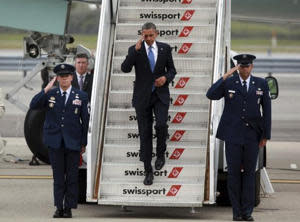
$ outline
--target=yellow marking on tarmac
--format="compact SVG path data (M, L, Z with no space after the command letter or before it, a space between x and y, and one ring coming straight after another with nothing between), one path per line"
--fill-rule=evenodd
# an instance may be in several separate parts
M0 179L52 179L53 177L54 176L40 175L0 175Z
M271 183L275 183L286 184L300 184L300 180L294 180L280 179L271 179Z

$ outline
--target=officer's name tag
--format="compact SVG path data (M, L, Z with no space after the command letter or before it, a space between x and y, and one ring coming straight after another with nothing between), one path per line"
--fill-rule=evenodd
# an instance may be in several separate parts
M235 93L237 91L233 90L228 90L229 93Z
M76 100L73 100L72 104L75 105L81 106L82 101L78 99L74 99Z
M256 93L256 95L263 95L263 91L257 90Z

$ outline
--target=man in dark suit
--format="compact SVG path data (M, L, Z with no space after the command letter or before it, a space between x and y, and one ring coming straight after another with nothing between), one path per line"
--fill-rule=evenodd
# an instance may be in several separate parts
M156 151L157 157L155 164L155 169L159 170L165 165L165 159L166 141L168 134L168 127L167 123L170 98L170 94L168 86L170 82L174 79L176 72L174 65L171 51L171 47L167 44L156 41L157 33L156 26L152 23L145 23L142 27L142 38L134 45L129 48L126 58L121 66L122 71L126 73L131 72L132 68L135 67L135 76L132 103L136 111L140 138L140 160L144 162L145 174L144 185L151 185L153 182L153 171L151 163L153 146L152 139L153 111L154 113L156 122L155 126L157 141Z
M87 54L83 53L82 53L75 55L75 65L76 73L74 73L73 81L72 82L72 86L76 88L86 92L88 95L89 101L91 100L91 96L93 81L93 74L89 72L88 73L88 68L89 62Z
M211 87L206 94L208 98L214 100L218 100L224 97L225 104L222 116L217 131L217 138L225 141L226 157L228 168L228 177L227 184L229 195L233 209L233 221L253 221L252 212L254 207L255 197L255 173L258 156L259 147L264 147L267 141L271 136L271 102L269 88L267 83L264 79L251 75L251 71L253 67L252 61L257 57L247 54L242 54L234 57L238 62L238 66L234 67L215 83ZM232 75L236 70L240 71L238 75ZM243 174L240 173L243 168Z
M78 169L80 153L85 151L87 143L87 136L89 116L87 107L88 101L88 95L85 93L71 86L71 83L75 69L73 66L66 64L60 64L55 67L54 71L58 76L53 78L44 89L33 98L30 105L30 109L46 109L46 115L43 130L43 141L48 147L49 157L53 171L54 187L54 203L57 209L52 217L59 218L64 217L68 218L72 217L71 208L77 208L78 188ZM51 89L56 79L59 84L58 88Z

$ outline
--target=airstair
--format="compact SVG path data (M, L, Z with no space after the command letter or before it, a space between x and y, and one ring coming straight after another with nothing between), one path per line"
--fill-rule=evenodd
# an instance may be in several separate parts
M102 109L102 120L97 120L103 122L102 136L99 137L99 150L94 171L90 175L90 180L95 174L95 180L93 184L88 182L88 187L94 187L93 196L88 190L88 198L93 199L97 198L98 204L109 205L200 207L208 199L209 185L213 180L209 174L209 163L210 117L211 104L205 95L208 88L213 80L216 46L217 17L219 2L215 0L120 0L111 8L116 10L115 23L111 32L112 50L106 54L112 59L106 70L110 70L105 91L102 95L107 98L106 103L101 105ZM155 23L160 33L156 41L166 42L171 46L174 63L178 73L170 86L171 98L169 112L169 137L167 142L166 163L162 169L154 172L154 181L152 186L144 186L143 181L145 174L143 170L143 163L139 161L139 136L135 111L131 104L133 88L133 82L135 78L134 69L129 73L122 73L121 64L125 58L129 47L135 44L140 37L142 24L149 21ZM152 166L156 158L155 148L156 140L153 128L154 149ZM96 159L95 155L90 153L93 165ZM91 112L92 121L96 112ZM92 97L92 104L98 102ZM93 134L93 125L91 129Z

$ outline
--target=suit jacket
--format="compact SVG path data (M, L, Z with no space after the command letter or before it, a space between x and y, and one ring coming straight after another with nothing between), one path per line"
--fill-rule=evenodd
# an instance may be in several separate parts
M55 88L46 93L42 90L41 92L34 96L30 104L30 109L46 109L46 115L44 123L43 132L43 141L46 146L53 148L60 148L62 145L62 139L64 139L65 147L71 150L80 150L82 146L87 146L87 137L89 116L87 107L88 101L88 95L84 92L72 87L69 97L65 106L59 87Z
M83 84L83 91L85 91L88 95L89 101L91 100L91 96L93 84L93 74L89 73L87 73ZM80 89L78 82L78 79L76 74L76 72L73 76L72 86L76 88L76 89Z
M267 139L271 139L271 102L268 84L265 79L257 77L251 75L250 80L249 88L247 93L243 93L242 86L238 75L234 75L224 81L223 78L219 79L216 83L213 84L206 94L209 99L218 100L224 97L225 101L225 104L222 116L218 127L217 138L229 142L237 144L244 144L246 140L255 141L259 140L263 138ZM253 134L246 129L250 126L253 130Z
M133 93L132 104L135 108L142 107L149 104L152 92L152 88L154 83L156 79L162 76L165 76L167 80L165 84L161 87L157 87L155 91L160 99L164 104L169 104L170 100L170 94L168 86L169 84L174 78L176 74L176 69L175 69L171 51L171 47L167 44L159 42L156 42L158 49L158 54L157 59L153 73L152 73L147 55L145 48L144 42L142 42L141 49L138 51L135 50L135 45L131 46L128 50L128 54L123 62L121 66L121 70L126 73L130 73L134 65L135 69L135 77Z

